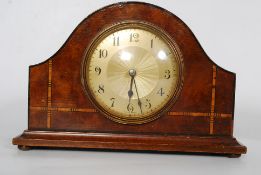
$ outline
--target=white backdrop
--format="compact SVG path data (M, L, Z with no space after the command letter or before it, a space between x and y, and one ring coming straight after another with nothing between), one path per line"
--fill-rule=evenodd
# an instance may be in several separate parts
M0 174L61 174L65 175L74 174L152 174L214 174L260 174L261 150L261 138L260 134L261 112L261 78L260 60L261 22L261 3L257 0L248 1L244 0L220 0L216 1L200 0L195 1L183 0L164 1L149 0L145 1L160 6L170 11L178 16L189 26L196 36L204 49L211 59L219 65L224 68L237 73L235 120L234 135L244 144L248 147L248 153L237 159L230 159L223 157L195 156L189 155L163 154L111 152L77 151L51 150L34 150L26 152L19 151L15 146L11 145L11 139L27 128L27 102L28 80L28 66L41 62L53 55L62 45L76 26L88 15L99 8L117 1L111 0L98 0L94 1L80 0L71 1L67 0L0 0L0 7L0 95Z

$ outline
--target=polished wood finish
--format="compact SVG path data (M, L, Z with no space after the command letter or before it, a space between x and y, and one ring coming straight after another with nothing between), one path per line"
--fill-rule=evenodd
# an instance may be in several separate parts
M243 153L245 152L244 147L239 145L235 138L228 137L214 136L185 136L181 135L177 136L173 135L164 135L142 134L134 134L112 133L79 132L39 131L25 131L23 134L15 139L15 144L27 144L26 150L31 147L52 147L75 148L89 148L102 149L125 150L153 151L176 152L199 152L221 154L225 153L231 157L235 157L239 152ZM22 151L24 148L22 146Z
M191 31L178 17L163 9L150 4L134 2L114 4L99 10L90 15L79 24L59 51L45 62L29 67L29 102L28 129L20 136L13 139L13 144L19 145L21 149L26 146L33 147L42 147L98 148L107 149L138 150L145 150L212 153L235 155L246 153L246 147L239 144L233 136L234 107L235 95L235 85L236 75L218 66L208 57ZM177 43L183 56L184 62L184 82L182 91L177 101L173 103L171 109L161 117L149 123L138 125L126 125L113 122L99 113L85 95L81 81L81 67L84 54L86 49L98 33L110 25L129 20L135 20L149 22L165 31Z

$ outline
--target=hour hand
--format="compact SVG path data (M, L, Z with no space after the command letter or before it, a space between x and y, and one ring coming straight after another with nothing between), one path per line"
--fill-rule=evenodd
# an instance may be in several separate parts
M129 75L131 76L130 88L128 92L129 102L130 103L131 98L133 95L132 87L133 85L134 78L136 74L136 71L134 69L130 69L129 71Z
M133 95L132 87L133 85L134 76L131 76L130 88L128 92L129 102L130 103L131 98Z
M129 103L130 101L130 100L133 95L133 91L131 89L128 91Z

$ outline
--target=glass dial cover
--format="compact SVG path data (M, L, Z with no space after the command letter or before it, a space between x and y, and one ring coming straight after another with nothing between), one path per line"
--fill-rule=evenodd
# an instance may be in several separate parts
M97 108L109 118L117 122L125 124L139 124L151 121L159 117L169 107L171 103L174 103L180 92L183 78L182 73L183 69L182 56L175 42L163 31L152 25L143 23L125 23L114 25L101 32L87 49L84 57L82 71L82 82L88 96Z

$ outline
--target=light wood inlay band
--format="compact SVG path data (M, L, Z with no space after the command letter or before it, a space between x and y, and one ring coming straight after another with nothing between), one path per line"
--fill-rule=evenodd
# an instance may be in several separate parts
M218 113L209 113L193 112L168 112L168 115L171 116L186 116L201 117L209 117L211 116L221 118L231 118L232 116L232 114Z
M52 101L51 103L52 99L52 61L51 58L48 62L48 90L47 105L47 128L50 128L51 126L51 119L52 111L51 109L52 105Z
M34 110L45 111L50 110L50 111L67 112L81 112L92 113L97 112L97 110L92 108L76 108L58 107L53 107L49 108L45 107L30 107L30 110ZM214 114L209 113L193 112L168 112L168 114L166 115L173 116L184 116L201 117L211 117L209 116L213 115L213 117L224 118L231 118L232 116L232 114L218 113L212 113Z
M214 119L215 113L214 115L215 109L215 102L216 86L216 65L213 65L213 70L212 85L212 89L211 104L211 109L210 122L209 131L211 135L213 134L214 126Z
M53 107L49 108L43 107L30 107L31 110L47 111L51 111L66 112L88 112L86 113L90 112L88 113L96 112L96 110L92 108L74 108L58 107Z

